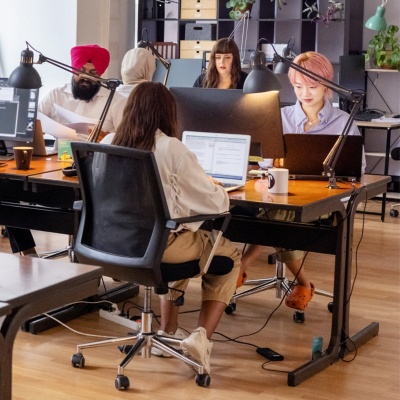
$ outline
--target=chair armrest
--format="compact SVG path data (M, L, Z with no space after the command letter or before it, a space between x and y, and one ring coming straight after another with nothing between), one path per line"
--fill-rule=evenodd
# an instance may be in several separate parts
M184 223L189 223L203 221L207 221L214 220L213 228L214 228L220 231L225 232L231 218L231 214L227 210L227 212L219 214L205 214L188 217L184 217L171 220L168 220L166 226L173 230L177 230L178 226Z

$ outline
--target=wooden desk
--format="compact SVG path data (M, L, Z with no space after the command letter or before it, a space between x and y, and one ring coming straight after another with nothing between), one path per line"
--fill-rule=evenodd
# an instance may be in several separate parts
M233 216L225 235L235 242L250 243L310 251L335 255L334 291L334 304L332 316L331 338L327 349L323 356L304 365L288 374L288 385L295 386L353 351L353 341L358 347L378 333L379 323L373 323L352 337L350 343L349 324L349 298L351 278L351 266L354 216L356 207L361 201L385 192L391 177L375 175L364 175L361 183L339 183L339 189L328 189L325 181L289 181L289 195L272 195L268 193L266 182L258 179L247 182L244 190L230 193L230 201L232 205L260 208L270 208L293 210L296 216L294 222L280 221L270 221L237 216ZM66 179L59 170L30 176L27 182L38 191L42 186L78 188L78 181L71 178ZM324 226L311 223L319 217L332 212L337 220L335 226Z
M389 169L389 165L391 145L391 134L392 130L400 129L400 119L398 123L384 122L360 121L355 121L357 125L361 130L364 137L365 137L365 129L383 130L386 131L386 144L384 153L368 152L367 151L366 155L384 157L384 175L388 175ZM383 222L385 218L386 200L386 191L382 197L381 219Z
M365 175L360 183L355 184L339 183L339 189L327 189L327 182L315 181L289 181L289 195L270 195L265 181L254 180L247 183L244 190L230 194L231 204L245 207L285 209L295 211L295 222L265 220L233 215L225 235L234 242L248 243L331 254L335 256L335 265L333 289L334 298L330 341L326 350L321 357L307 363L288 373L288 386L295 386L322 370L354 350L354 344L357 348L378 334L380 324L373 322L350 338L350 326L351 270L354 216L358 204L362 201L385 192L390 178L376 175ZM335 214L335 226L325 226L310 222L327 213Z
M80 264L74 264L64 261L45 260L41 259L0 253L0 303L0 310L3 308L7 315L4 320L0 322L1 333L0 338L0 396L2 400L11 400L12 382L12 351L15 338L23 322L28 318L92 295L97 293L99 282L102 275L102 268Z

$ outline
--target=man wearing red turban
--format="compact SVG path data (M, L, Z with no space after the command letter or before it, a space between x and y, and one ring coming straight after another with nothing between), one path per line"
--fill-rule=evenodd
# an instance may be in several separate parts
M99 120L110 93L108 89L101 87L98 81L82 77L78 75L73 75L70 84L65 84L64 86L53 89L43 98L39 105L38 110L50 118L62 124L67 124L71 122L75 122L81 116ZM73 67L79 69L85 74L91 75L94 77L101 77L109 65L110 57L108 50L97 45L84 45L71 48L71 63ZM36 256L35 243L33 236L29 230L11 227L7 227L8 235L13 253L19 252L25 255L31 255ZM121 120L126 101L126 97L118 93L115 93L102 128L104 134L115 131ZM79 116L74 121L70 121L67 117L71 112ZM70 113L61 112L63 108ZM87 134L90 132L77 132Z
M110 93L108 89L101 87L99 82L85 78L79 75L73 75L71 79L71 83L52 90L41 100L38 110L50 118L62 124L67 124L72 122L76 122L77 118L73 121L68 120L67 113L61 113L60 108L81 116L91 118L98 120L104 108L106 102ZM70 52L71 56L71 64L74 68L79 69L85 74L95 77L101 77L109 65L110 57L108 50L99 46L94 44L89 45L82 45L73 47ZM122 95L115 93L113 99L102 128L105 133L114 132L119 124L121 119L126 100Z

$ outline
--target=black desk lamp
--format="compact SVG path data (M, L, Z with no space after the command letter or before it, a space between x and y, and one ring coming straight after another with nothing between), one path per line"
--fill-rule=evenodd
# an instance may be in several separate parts
M171 62L163 57L152 44L148 41L147 34L147 30L145 27L142 32L142 38L139 42L137 46L139 48L145 48L151 51L156 58L160 61L166 70L166 75L165 75L163 84L166 86L169 74L169 71L171 67ZM146 35L146 40L143 40L143 37L145 33Z
M323 162L323 175L329 178L328 188L339 188L336 184L335 169L336 164L341 152L354 120L360 108L365 96L365 91L359 90L349 90L293 62L287 58L280 56L276 51L272 44L271 45L275 50L274 59L275 62L281 62L291 68L312 79L337 93L341 96L346 98L354 104L342 132ZM262 53L261 51L255 50L255 57L259 57L258 53ZM246 82L251 78L251 72L247 77ZM269 75L264 78L265 79L269 79ZM259 39L264 40L270 43L267 39ZM249 81L249 85L253 84Z
M107 100L98 122L88 137L87 142L96 142L101 132L102 127L107 114L115 92L117 88L122 82L117 79L105 79L88 74L78 69L45 56L39 52L39 59L35 64L41 64L45 62L49 63L59 68L81 77L98 83L103 87L109 90L110 93ZM24 89L39 88L42 86L41 78L38 73L33 67L33 52L29 49L31 48L36 51L28 42L26 42L27 48L21 52L20 66L15 69L11 74L8 80L8 84L13 87ZM63 171L64 175L69 176L76 176L76 171L73 163L71 167L64 168Z

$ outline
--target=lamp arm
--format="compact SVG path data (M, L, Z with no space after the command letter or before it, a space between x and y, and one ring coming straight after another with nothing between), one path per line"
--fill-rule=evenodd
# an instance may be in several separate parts
M166 74L164 78L164 86L166 85L169 73L169 71L171 67L171 62L163 57L154 46L150 42L146 40L146 41L141 40L138 44L139 49L140 48L147 48L152 51L152 52L156 57L163 65L166 70Z
M285 64L304 75L314 80L349 100L353 102L354 104L344 128L341 134L328 154L323 163L324 173L325 176L329 177L330 182L328 187L336 187L335 176L335 166L356 116L359 111L365 96L365 91L359 90L350 90L327 79L281 56L275 52L274 59L280 61Z

